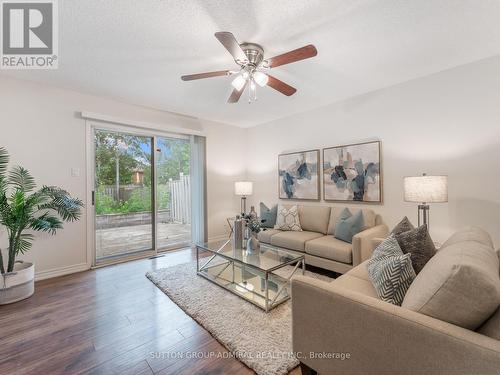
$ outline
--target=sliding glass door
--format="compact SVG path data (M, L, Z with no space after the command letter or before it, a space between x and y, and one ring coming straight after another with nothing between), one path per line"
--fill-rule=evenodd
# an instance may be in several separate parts
M106 262L117 258L135 256L145 253L155 254L160 251L189 245L192 241L191 226L191 145L188 137L168 137L152 135L138 135L112 130L95 128L94 133L94 182L93 198L95 217L95 264Z
M153 180L152 162L153 148L153 137L146 137L102 130L95 130L95 185L94 194L95 216L95 254L97 263L107 258L128 255L154 249Z
M157 217L157 241L159 250L188 245L191 241L191 201L190 178L190 157L191 153L189 140L172 138L157 137L157 179L157 204L158 208Z

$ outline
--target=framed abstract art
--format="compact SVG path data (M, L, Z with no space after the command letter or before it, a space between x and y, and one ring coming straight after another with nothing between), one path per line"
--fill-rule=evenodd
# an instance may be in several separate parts
M278 155L279 189L279 199L320 200L320 187L319 183L320 179L320 150L304 151Z
M324 200L329 201L356 202L365 202L378 203L382 202L382 187L381 168L380 141L369 142L347 145L323 149L323 190Z

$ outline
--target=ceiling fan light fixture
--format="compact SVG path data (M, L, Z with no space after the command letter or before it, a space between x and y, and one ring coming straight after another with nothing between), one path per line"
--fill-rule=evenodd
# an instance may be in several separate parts
M234 88L239 91L244 87L247 80L247 79L242 76L244 75L238 75L231 83Z
M269 77L265 74L261 72L257 71L255 73L254 71L253 77L254 81L261 87L263 87L267 85Z
M215 36L222 45L230 54L238 66L239 71L229 70L216 71L186 75L181 76L182 81L190 81L214 77L236 75L231 83L233 89L227 101L229 103L237 103L248 86L249 101L256 100L256 86L262 87L267 86L275 90L284 95L289 96L293 95L298 90L291 86L271 75L264 73L273 68L311 58L317 55L317 50L314 45L310 44L270 58L265 58L265 52L263 47L256 43L239 43L231 32L216 32Z

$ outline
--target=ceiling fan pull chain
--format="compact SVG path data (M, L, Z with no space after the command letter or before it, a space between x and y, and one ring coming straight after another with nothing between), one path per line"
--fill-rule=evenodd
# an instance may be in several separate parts
M256 101L256 85L252 75L252 77L250 79L250 88L249 93L251 97L251 100Z

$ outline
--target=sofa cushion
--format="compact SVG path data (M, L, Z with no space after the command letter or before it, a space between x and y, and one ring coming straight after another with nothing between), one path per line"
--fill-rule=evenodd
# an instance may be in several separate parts
M348 271L348 274L371 282L368 273L367 266L367 262L369 261L366 261Z
M376 215L374 211L370 209L363 209L351 208L350 211L354 215L361 210L363 214L363 219L364 223L363 230L376 226ZM335 231L335 227L338 220L344 209L344 207L332 207L331 209L329 222L327 234L334 235Z
M278 207L276 223L274 229L278 229L284 231L302 231L300 220L298 212L298 208L296 205L289 207L284 206L280 204Z
M269 228L273 228L276 223L278 207L278 205L274 205L272 208L268 208L263 202L260 202L260 219L263 220L262 227Z
M500 340L500 306L494 313L478 330L478 332L489 337L493 338L497 340Z
M443 244L441 248L444 248L453 244L466 241L475 241L492 248L494 247L492 240L490 236L487 232L482 229L478 227L471 226L461 230L455 233Z
M394 235L390 235L387 239L374 250L372 258L368 261L367 266L368 273L376 291L381 300L397 305L401 305L408 289L416 276L412 266L410 254L403 254Z
M422 270L427 262L433 257L436 252L434 244L427 230L427 226L425 224L417 228L395 235L395 237L401 249L405 254L410 253L413 267L417 275Z
M354 291L373 298L379 299L375 290L371 282L367 280L353 276L349 272L334 280L331 285L333 285L345 288L349 290Z
M316 232L302 231L299 232L295 231L280 231L282 232L272 235L271 240L272 245L285 248L304 252L305 248L305 242L323 236L322 234Z
M484 335L488 336L497 340L500 340L500 305L492 316L478 329L478 332ZM500 248L496 252L497 256L500 261Z
M357 213L353 215L348 208L345 208L339 219L335 227L335 238L336 238L349 243L352 243L353 236L357 234L363 230L364 225L364 221L362 211L358 211Z
M403 302L402 307L469 329L476 329L486 321L495 311L499 306L500 298L499 258L492 248L480 243L471 241L465 241L453 244L440 249L430 260L418 275L410 287Z
M305 252L308 254L348 264L352 264L352 244L339 240L332 236L326 235L306 242L305 247Z
M258 234L258 237L259 241L266 243L271 243L271 238L274 234L281 233L281 231L280 230L272 229L268 229L264 231L260 231Z
M318 232L323 234L327 234L328 227L330 215L331 207L323 206L299 206L299 215L301 227L304 231Z
M396 235L402 233L415 229L415 227L413 225L406 216L393 228L393 229L390 234L392 234Z

